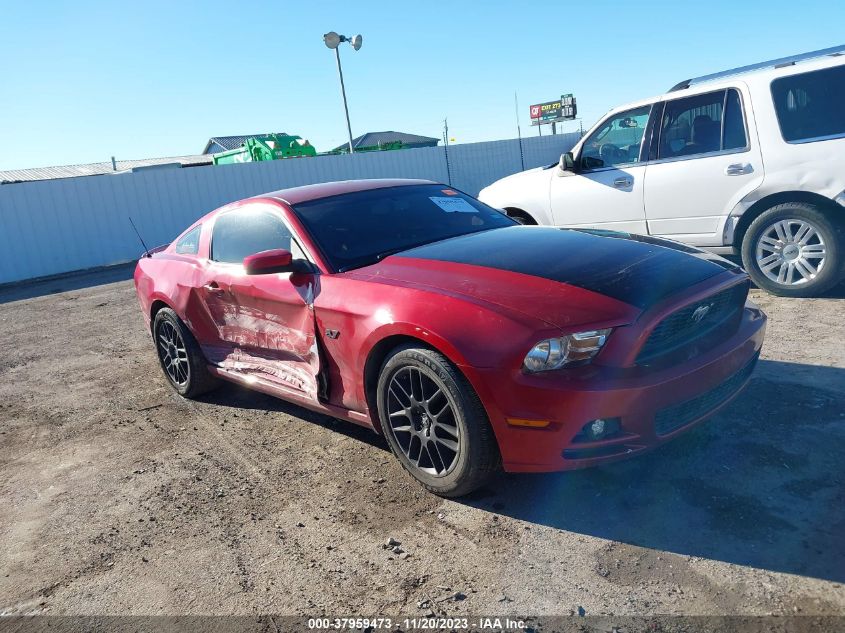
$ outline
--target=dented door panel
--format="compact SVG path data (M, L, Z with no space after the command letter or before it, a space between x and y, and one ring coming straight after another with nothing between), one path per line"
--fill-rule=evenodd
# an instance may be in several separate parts
M221 368L259 377L317 400L320 365L314 324L313 303L314 290L317 285L318 276L281 273L265 275L245 275L233 276L224 297L217 304L221 340L232 345L229 351L214 359Z

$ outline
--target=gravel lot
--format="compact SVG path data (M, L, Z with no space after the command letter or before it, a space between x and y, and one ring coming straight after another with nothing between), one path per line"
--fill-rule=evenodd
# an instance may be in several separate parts
M0 613L101 614L430 614L845 614L845 291L826 299L790 300L753 293L771 319L762 361L747 391L718 417L657 452L626 463L568 474L505 476L469 499L448 502L425 492L408 478L375 434L230 385L196 403L177 398L162 377L129 280L16 301L0 294L0 444ZM391 537L408 556L383 547Z

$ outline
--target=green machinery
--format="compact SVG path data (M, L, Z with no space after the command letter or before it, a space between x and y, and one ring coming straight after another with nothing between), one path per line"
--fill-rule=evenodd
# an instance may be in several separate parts
M211 155L213 164L217 165L274 160L286 158L317 155L315 148L307 141L298 136L279 134L270 134L270 135L247 138L239 148Z

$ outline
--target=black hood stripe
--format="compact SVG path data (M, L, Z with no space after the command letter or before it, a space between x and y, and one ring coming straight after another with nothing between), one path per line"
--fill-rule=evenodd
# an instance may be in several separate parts
M526 274L576 286L605 295L643 309L688 287L728 270L741 271L738 267L719 257L670 241L618 232L570 230L547 227L508 227L458 237L402 252L397 257L418 258L482 266Z

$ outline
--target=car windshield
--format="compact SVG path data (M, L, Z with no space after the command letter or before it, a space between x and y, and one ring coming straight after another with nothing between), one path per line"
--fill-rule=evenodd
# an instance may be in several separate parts
M350 193L296 204L293 209L333 268L340 272L374 263L388 255L414 247L461 235L514 225L515 222L502 213L465 194L444 185L427 184L383 188Z

